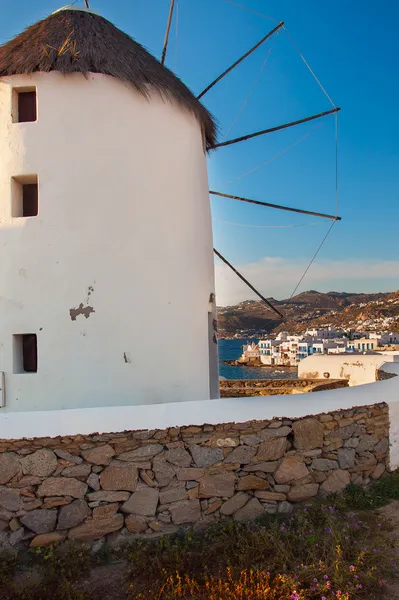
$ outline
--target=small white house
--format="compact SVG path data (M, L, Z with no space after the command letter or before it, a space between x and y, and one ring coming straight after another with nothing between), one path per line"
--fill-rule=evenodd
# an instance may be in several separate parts
M4 378L2 411L25 411L161 403L217 398L219 393L212 230L205 151L215 142L215 127L211 115L179 79L135 41L99 15L75 5L59 10L0 47L0 240L3 251L0 266L0 376ZM154 353L154 338L165 340L165 346Z

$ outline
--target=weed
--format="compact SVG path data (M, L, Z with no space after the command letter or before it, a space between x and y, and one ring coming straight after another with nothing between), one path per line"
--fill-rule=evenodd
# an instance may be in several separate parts
M345 491L333 498L334 503L342 509L368 510L381 507L393 500L399 500L399 472L385 476L373 483L370 487L366 488L350 484Z

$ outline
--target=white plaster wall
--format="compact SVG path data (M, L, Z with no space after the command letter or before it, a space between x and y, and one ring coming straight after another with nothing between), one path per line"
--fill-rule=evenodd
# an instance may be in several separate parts
M211 222L206 164L200 127L192 114L156 96L149 101L113 77L90 74L86 80L81 74L38 73L31 76L16 76L0 79L0 371L5 371L6 405L2 412L166 403L187 400L207 400L210 396L208 320L208 302L214 286ZM29 218L11 218L11 176L37 173L39 181L39 216ZM13 374L12 335L35 332L38 337L38 374ZM37 86L38 120L33 123L11 123L11 86ZM72 322L69 310L82 304L94 310L87 319L81 315Z
M397 450L392 462L394 468L399 467L399 376L367 385L292 396L255 397L168 403L155 405L151 411L145 406L123 406L36 412L34 420L31 413L8 413L0 412L0 439L26 438L111 432L140 429L162 429L176 426L201 425L205 423L218 424L229 422L244 422L252 420L266 420L280 417L299 418L316 414L385 402L390 406L391 432L391 442ZM386 372L394 372L393 366L399 372L399 364L385 366Z
M371 383L376 380L376 372L384 363L398 361L399 357L392 355L353 355L348 354L346 355L316 355L310 356L301 361L298 366L298 378L307 378L324 379L324 373L330 373L329 379L349 379L349 386L356 386Z

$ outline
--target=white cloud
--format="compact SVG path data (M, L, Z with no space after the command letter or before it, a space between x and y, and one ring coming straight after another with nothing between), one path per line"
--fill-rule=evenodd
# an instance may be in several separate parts
M346 260L324 261L314 262L296 293L306 290L313 289L323 292L331 291L364 292L392 291L398 289L399 273L399 261L388 261L354 260ZM290 296L303 273L309 263L308 259L302 258L289 259L274 257L265 257L258 262L233 265L266 297L272 297L282 299ZM247 299L254 299L258 297L227 267L216 258L216 287L217 303L222 306L234 304Z

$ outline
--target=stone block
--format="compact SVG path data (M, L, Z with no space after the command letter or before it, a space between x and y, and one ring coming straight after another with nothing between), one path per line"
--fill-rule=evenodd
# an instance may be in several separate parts
M385 468L384 464L380 463L380 465L379 463L371 474L371 478L375 480L379 479L383 474L385 472Z
M354 448L347 447L345 448L338 449L338 459L339 465L341 469L347 469L353 467L355 463L355 459L356 451Z
M259 434L263 440L266 440L271 438L286 437L291 433L292 429L291 427L287 426L283 426L277 429L271 428L263 429Z
M262 505L257 498L253 498L247 502L244 506L236 511L233 516L233 519L237 521L245 521L257 518L264 513L264 509Z
M5 487L0 487L0 507L8 511L16 512L22 509L23 505L22 498L18 489L14 489Z
M132 514L143 516L155 516L159 498L159 490L154 488L144 488L133 493L127 502L125 502L121 508L122 512Z
M24 475L31 475L43 477L48 477L57 469L57 456L51 449L43 448L23 458L21 461L22 468Z
M205 475L205 470L202 468L182 468L177 471L177 479L180 481L196 481Z
M170 504L170 503L186 499L187 497L187 492L184 486L181 488L175 488L165 491L161 491L159 498L160 500L160 504Z
M312 465L311 465L314 470L321 471L330 471L330 470L338 468L338 463L336 460L332 460L325 458L317 458L312 461Z
M13 452L6 452L0 454L0 485L6 484L16 475L21 472L21 464L19 456Z
M255 497L261 500L268 501L282 501L286 500L286 495L282 493L266 491L256 491L254 495L255 495Z
M71 496L75 498L80 498L84 497L87 491L87 484L80 481L74 478L60 477L50 477L42 483L37 492L39 497L48 496Z
M257 471L267 473L273 473L277 468L278 464L277 460L272 462L257 462L245 465L242 470L246 472L255 472Z
M231 498L223 504L220 509L221 514L226 515L231 515L244 506L250 498L250 496L244 492L238 492Z
M117 514L107 519L94 519L85 523L83 523L72 529L68 533L68 538L74 540L78 540L82 541L101 538L122 528L124 523L123 515Z
M116 466L108 466L100 475L100 484L102 489L109 491L136 491L138 479L138 469L134 465L127 464L120 467Z
M260 478L255 475L248 475L239 479L238 485L237 486L237 490L243 491L248 490L264 490L269 487L269 483L267 480Z
M84 521L91 513L91 512L85 500L81 499L78 499L65 506L60 509L57 528L59 530L64 530L69 529L75 527Z
M319 485L315 483L309 483L299 486L292 487L290 491L287 496L288 500L291 502L298 502L308 500L313 497L316 496L319 488Z
M190 451L193 459L197 467L202 468L208 467L218 462L223 461L224 457L223 450L220 448L214 448L195 445L190 447Z
M48 509L37 509L30 512L21 518L21 523L35 533L38 534L46 533L54 531L55 529L57 518L57 511Z
M285 437L281 437L279 438L272 438L261 443L258 448L258 452L256 458L261 461L276 461L283 457L285 453L287 445L287 441Z
M91 489L95 491L99 491L100 489L100 484L99 477L97 474L93 473L91 473L86 482Z
M192 460L192 458L188 451L183 448L174 448L169 450L165 453L165 457L168 462L176 466L181 467L190 467Z
M67 451L60 449L55 449L54 451L56 455L60 458L76 464L80 464L84 461L83 460L80 456L77 456Z
M170 509L172 520L175 525L179 525L187 523L195 523L201 516L201 512L200 503L198 499L194 499L192 500L188 500L176 503L176 504L171 506Z
M86 461L93 464L98 465L108 465L112 457L115 456L115 452L113 448L108 444L104 444L106 445L99 446L83 451L83 455Z
M178 468L174 467L165 460L156 460L155 458L153 468L155 475L156 480L159 486L163 487L169 484L173 479L176 473L177 469Z
M307 476L309 472L305 464L294 457L288 457L284 458L274 474L274 478L277 484L283 484L288 483L296 479L300 479Z
M109 504L101 506L95 507L93 511L93 519L107 519L113 516L117 512L119 507L119 503L111 503L113 504Z
M343 491L351 481L350 472L338 469L333 471L328 477L325 482L323 482L321 486L321 490L326 493L335 493Z
M163 445L156 443L152 444L149 444L139 447L134 450L120 454L118 457L118 460L130 462L141 462L145 461L150 460L163 451Z
M256 448L249 446L239 446L233 450L224 460L224 464L231 464L235 463L242 464L249 464L256 453Z
M294 508L292 504L291 503L286 501L282 501L278 506L278 513L281 514L287 514L287 515L292 513Z
M300 450L308 450L323 447L324 428L322 424L317 420L313 418L307 418L309 419L304 419L294 422L293 426L294 436L294 447Z
M225 474L207 475L199 480L199 498L210 498L214 496L223 497L232 497L234 494L234 490L236 479L235 475L232 473L223 473Z
M49 545L63 542L66 538L66 533L54 531L55 532L40 534L36 536L31 540L30 547L41 547Z
M146 521L143 517L139 517L135 515L128 515L125 520L125 524L127 528L130 533L142 533L146 531L147 527L147 525Z
M71 477L82 478L86 479L91 472L91 465L86 463L81 463L81 464L70 467L65 468L60 474L64 477Z
M90 493L86 496L90 502L124 502L128 500L131 495L127 492L123 492L101 491Z

